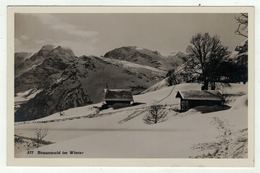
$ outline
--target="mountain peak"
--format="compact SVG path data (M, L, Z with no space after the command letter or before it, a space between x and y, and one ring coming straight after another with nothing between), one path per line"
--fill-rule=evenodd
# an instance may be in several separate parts
M39 50L37 54L41 56L45 56L49 53L54 49L54 46L52 45L45 45L43 46L42 46L40 50Z
M46 44L48 45L43 45L41 49L42 50L50 50L54 49L55 46L50 44Z
M67 48L60 46L55 47L52 51L52 52L63 54L64 54L72 56L75 56L73 51L69 48Z
M73 52L70 48L66 48L61 46L56 46L49 44L42 46L40 50L38 51L38 55L46 57L44 56L46 56L50 53L53 52L51 53L56 53L60 54L65 55L75 56Z

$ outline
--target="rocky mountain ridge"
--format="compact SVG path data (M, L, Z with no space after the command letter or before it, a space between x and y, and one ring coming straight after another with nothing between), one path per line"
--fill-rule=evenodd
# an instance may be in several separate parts
M41 90L36 96L27 102L22 104L16 112L15 115L15 120L20 121L31 120L50 115L50 114L72 108L102 101L103 97L103 91L106 86L110 88L117 88L132 89L133 94L138 94L161 80L165 77L166 71L161 70L160 68L152 67L155 64L149 64L146 66L139 65L128 61L114 61L111 59L104 57L86 56L76 57L70 49L66 49L60 46L56 47L50 46L45 46L27 60L36 63L30 68L15 78L15 92L24 92L30 89ZM151 55L161 55L158 53L150 52ZM40 61L34 61L38 57ZM156 57L154 61L157 61Z
M47 46L43 46L38 52L34 54L23 63L23 69L21 65L20 72L20 74L15 77L15 93L22 92L26 91L30 89L42 89L47 87L53 83L65 69L66 68L76 60L76 58L74 54L71 50L63 48L60 46L56 47L48 45Z

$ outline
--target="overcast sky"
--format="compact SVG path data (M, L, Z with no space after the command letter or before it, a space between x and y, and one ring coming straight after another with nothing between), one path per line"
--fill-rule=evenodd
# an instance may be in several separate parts
M158 51L164 55L179 51L185 51L188 44L192 36L196 33L201 32L201 33L208 32L212 35L219 35L222 42L225 46L229 46L231 51L245 38L233 34L237 26L234 18L237 14L15 14L15 51L35 52L46 44L58 45L71 48L77 56L84 55L102 55L112 49L124 46L136 46Z

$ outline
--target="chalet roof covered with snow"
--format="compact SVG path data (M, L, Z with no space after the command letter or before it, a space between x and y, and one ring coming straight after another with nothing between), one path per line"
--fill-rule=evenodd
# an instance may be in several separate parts
M218 101L222 101L223 99L221 92L216 90L190 90L186 91L178 91L176 95L176 98L180 98L186 100L207 100Z
M105 101L133 101L133 98L131 90L127 89L106 89L104 90L105 92Z

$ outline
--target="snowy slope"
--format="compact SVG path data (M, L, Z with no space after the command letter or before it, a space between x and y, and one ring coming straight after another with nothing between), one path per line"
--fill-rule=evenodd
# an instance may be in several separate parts
M163 76L167 75L166 74L166 71L153 67L150 66L137 64L129 61L119 60L110 58L106 58L98 57L104 61L120 66L125 69L131 71L133 73L139 74L143 72L144 72L149 75L149 72L154 75Z
M16 93L15 100L15 109L18 109L19 108L21 104L25 103L36 96L36 95L42 91L42 90L33 89L29 89L29 90L22 92Z
M185 90L201 88L199 84L181 84L174 87L166 87L156 91L134 96L134 101L142 103L136 106L114 110L110 109L104 110L97 113L95 108L99 105L91 105L83 107L71 109L64 111L65 115L61 117L57 113L41 119L25 123L17 123L15 127L16 134L23 136L34 137L34 128L46 128L50 130L46 140L57 142L34 150L37 151L54 151L58 150L71 151L71 150L84 152L84 155L73 155L68 157L109 157L115 158L122 157L166 157L183 158L199 156L203 153L210 153L212 150L205 149L202 151L195 149L199 144L204 145L212 143L218 143L217 148L223 145L224 139L231 140L230 145L236 147L237 143L232 143L237 137L241 137L241 130L247 129L247 104L246 106L247 95L237 96L235 101L231 103L232 109L209 113L202 113L194 109L181 113L174 111L179 108L179 100L175 98L176 91L180 89ZM148 106L156 103L165 105L165 111L167 114L165 121L160 123L151 125L144 123L144 117L148 114L147 110ZM237 93L246 92L247 85L236 84L228 87L223 87L223 92L230 92ZM224 157L234 157L230 148ZM17 157L26 157L24 151L16 154ZM33 155L29 157L43 157L45 156ZM52 155L52 157L67 157L63 156ZM240 154L239 156L246 157L246 155Z
M159 82L150 87L141 93L145 93L158 90L165 87L169 86L169 84L167 80L168 80L168 77Z
M159 68L155 68L150 66L137 64L129 61L120 60L108 58L106 58L98 57L100 58L104 61L109 62L113 64L119 65L125 68L126 69L132 70L137 69L134 71L139 72L138 69L142 69L151 71L158 74L159 73L161 75L165 75L166 73L166 71L158 69Z
M17 93L15 97L15 102L26 101L27 101L35 97L35 95L42 91L43 90L30 89L29 90L22 92Z

